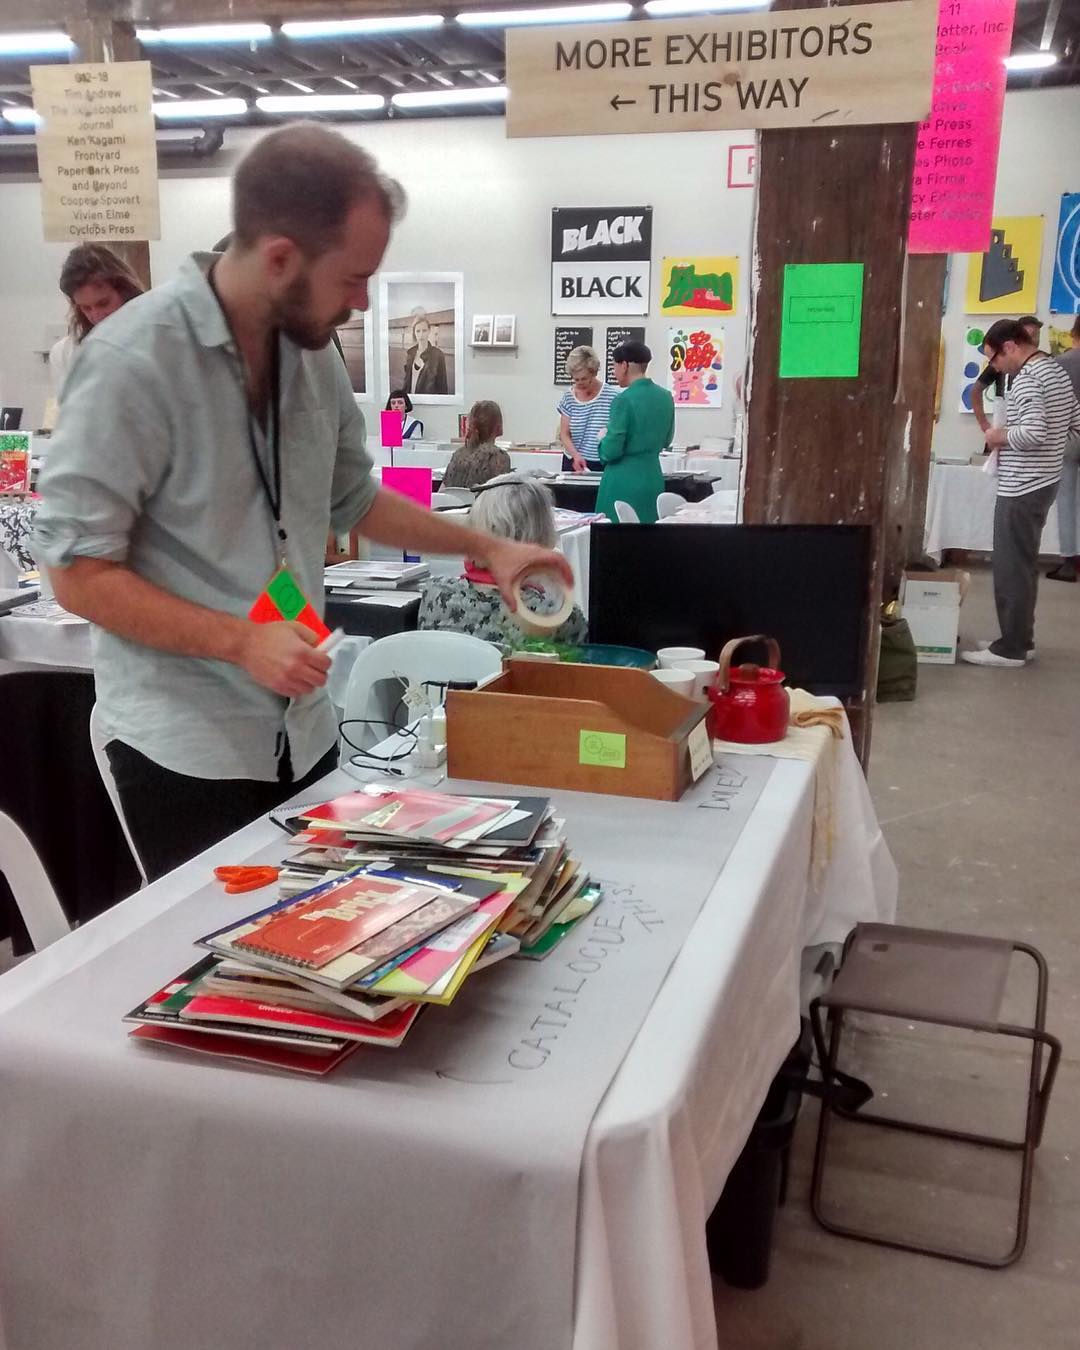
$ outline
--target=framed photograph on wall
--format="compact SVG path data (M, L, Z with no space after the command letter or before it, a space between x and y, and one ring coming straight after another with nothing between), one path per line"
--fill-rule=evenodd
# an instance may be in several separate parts
M516 315L494 315L493 345L511 347L516 345Z
M482 345L491 345L493 330L493 315L474 315L472 319L471 336L471 345L477 346Z
M339 327L337 331L354 395L359 402L371 401L373 394L372 384L374 376L372 345L372 316L370 312L355 310L347 322Z
M447 405L463 401L463 274L459 272L412 273L383 273L380 278L380 350L381 374L385 390L403 388L415 405Z

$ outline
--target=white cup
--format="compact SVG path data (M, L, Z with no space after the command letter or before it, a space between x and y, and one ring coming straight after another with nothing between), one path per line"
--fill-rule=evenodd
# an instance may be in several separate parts
M704 659L705 653L703 649L691 647L673 647L661 648L657 654L659 664L662 669L680 668L687 669L687 663Z
M682 668L694 676L693 698L702 699L706 697L705 692L706 687L714 683L719 670L719 663L715 661L705 660L684 661Z
M694 675L690 670L674 668L667 668L655 669L651 673L654 678L673 692L689 698L694 698Z

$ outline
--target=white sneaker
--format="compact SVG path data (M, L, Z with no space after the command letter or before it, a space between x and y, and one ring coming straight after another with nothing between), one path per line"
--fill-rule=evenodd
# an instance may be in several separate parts
M995 654L989 648L985 648L961 653L961 660L970 664L982 666L1014 668L1020 668L1026 665L1026 660L1022 658L1009 658Z
M981 640L977 642L977 650L982 651L989 650L992 644L990 640ZM1036 657L1036 649L1033 647L1027 651L1026 657L1027 661L1033 661Z

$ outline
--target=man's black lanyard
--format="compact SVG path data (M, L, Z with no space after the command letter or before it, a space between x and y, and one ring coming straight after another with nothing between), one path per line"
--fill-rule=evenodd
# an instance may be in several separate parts
M282 483L280 441L281 408L280 403L280 333L275 329L272 341L270 371L270 400L265 437L270 453L271 468L269 476L259 451L257 421L252 411L246 388L243 392L250 449L256 472L272 514L284 561L288 536L281 520L282 498ZM215 285L212 265L207 275L208 284L218 303L243 370L244 361L242 352Z

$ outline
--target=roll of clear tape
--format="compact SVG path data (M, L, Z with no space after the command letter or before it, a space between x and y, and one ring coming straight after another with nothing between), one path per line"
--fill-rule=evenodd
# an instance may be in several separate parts
M532 636L547 636L567 621L572 613L574 602L573 591L556 572L544 569L524 573L515 583L513 590L516 603L514 619L522 630Z

